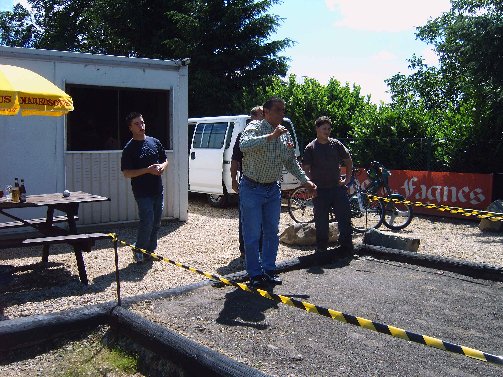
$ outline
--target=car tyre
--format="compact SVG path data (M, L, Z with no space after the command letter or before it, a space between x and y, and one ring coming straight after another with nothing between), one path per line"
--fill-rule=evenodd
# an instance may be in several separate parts
M208 201L211 206L219 208L223 208L227 205L228 201L228 195L229 194L225 193L223 195L217 194L208 194Z

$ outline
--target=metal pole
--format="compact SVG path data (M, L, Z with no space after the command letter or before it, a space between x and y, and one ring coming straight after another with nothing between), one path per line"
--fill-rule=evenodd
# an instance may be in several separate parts
M114 233L114 237L113 241L114 245L115 261L115 273L116 277L117 295L117 302L118 306L121 306L120 284L119 268L118 263L118 240L116 235Z

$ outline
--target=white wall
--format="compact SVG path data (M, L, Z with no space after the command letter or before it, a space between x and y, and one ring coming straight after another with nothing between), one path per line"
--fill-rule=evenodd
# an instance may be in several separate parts
M111 198L111 202L81 204L79 211L79 224L111 223L131 221L138 219L137 208L130 185L130 180L125 178L120 169L121 151L105 151L101 152L67 152L65 158L67 166L66 186L69 191L83 191L90 192ZM173 152L168 150L167 155L169 166L163 177L165 198L163 218L180 218L180 214L175 212L175 206L176 180L175 182L176 171L170 168L173 164Z
M110 152L87 152L77 153L65 151L66 117L43 117L39 116L23 117L19 115L14 117L0 116L0 185L13 184L14 177L25 178L28 194L62 192L65 188L90 192L96 194L105 194L109 190L112 204L86 204L81 206L79 223L106 223L136 219L129 182L122 178L120 171L120 151ZM165 216L186 220L188 203L187 193L188 187L187 134L186 129L188 109L188 68L175 61L164 61L27 49L0 47L0 64L9 64L28 68L40 74L62 89L68 84L76 84L170 90L170 130L172 150L168 153L171 164L165 177L165 185L168 189ZM23 210L16 213L24 217L44 216L44 210ZM120 209L122 205L126 208L125 212Z

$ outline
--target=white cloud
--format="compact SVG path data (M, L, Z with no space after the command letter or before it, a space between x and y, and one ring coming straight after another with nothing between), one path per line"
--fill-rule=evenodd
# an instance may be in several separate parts
M15 1L12 3L16 4L14 3L19 3L25 7L26 9L30 10L31 8L31 7L27 0L22 0L18 1Z
M399 58L384 50L380 53L374 55L373 59L366 61L361 59L349 58L331 57L327 56L321 60L311 56L293 61L290 68L289 73L295 73L300 81L304 75L313 78L325 85L327 84L329 79L333 77L343 85L347 82L351 86L355 84L361 87L361 95L371 95L371 101L377 104L381 101L390 102L390 95L386 92L388 88L383 80L392 76L398 72L403 71L404 67Z
M381 32L399 32L413 29L416 27L424 25L428 19L433 18L450 9L450 0L424 0L420 1L414 0L324 0L328 9L338 13L339 18L335 23L335 27L346 27L351 29L358 30Z
M430 48L427 48L423 50L421 55L424 59L424 63L430 66L438 66L439 62L439 58L437 54L434 49Z
M393 61L398 59L397 55L389 51L385 50L382 50L370 57L370 60L377 62L384 62Z

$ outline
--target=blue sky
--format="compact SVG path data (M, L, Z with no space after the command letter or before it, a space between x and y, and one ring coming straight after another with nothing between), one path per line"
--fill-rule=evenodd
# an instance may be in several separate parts
M358 84L362 89L362 94L370 94L373 102L388 101L387 86L383 81L397 73L408 73L408 59L414 54L423 56L428 64L437 64L436 56L428 44L415 40L415 27L424 25L429 18L434 18L450 9L450 0L286 0L281 4L274 6L271 12L285 19L276 36L280 38L287 37L297 42L295 46L284 51L283 55L291 58L289 73L294 73L299 77L306 76L314 78L324 84L332 77L343 83Z
M282 4L275 5L270 11L284 19L273 39L289 38L297 42L294 46L283 51L282 55L290 58L290 73L296 74L299 78L306 76L314 78L324 84L332 77L343 83L358 84L362 89L362 94L370 94L372 102L389 101L389 95L384 80L398 73L408 73L408 59L414 54L423 56L428 64L436 64L436 57L428 45L415 39L415 27L424 25L429 18L435 18L450 8L450 0L284 0ZM15 0L0 0L0 10L11 9Z

